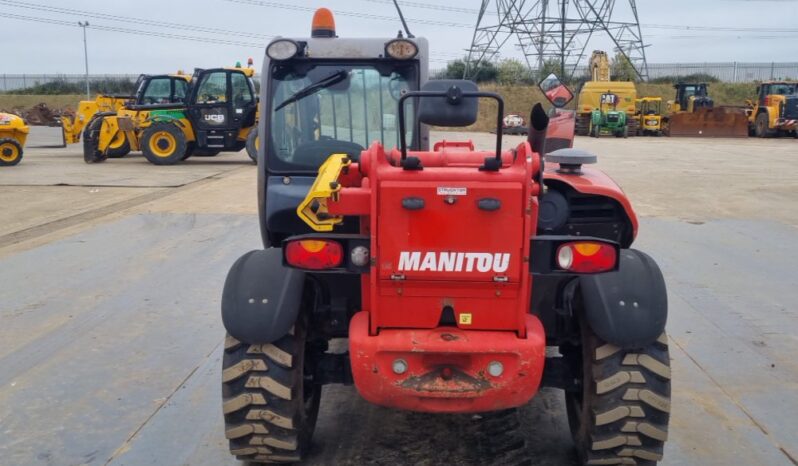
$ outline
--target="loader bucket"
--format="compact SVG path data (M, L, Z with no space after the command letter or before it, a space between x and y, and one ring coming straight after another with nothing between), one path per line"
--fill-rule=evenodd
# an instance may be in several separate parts
M748 137L748 120L744 111L734 107L716 107L714 108L703 108L693 113L681 112L675 113L670 116L666 134L670 136L685 137Z

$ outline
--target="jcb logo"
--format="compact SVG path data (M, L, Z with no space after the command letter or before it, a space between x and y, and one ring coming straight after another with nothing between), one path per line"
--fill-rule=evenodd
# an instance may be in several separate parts
M226 117L222 114L206 114L204 117L206 121L210 121L216 123L224 123Z

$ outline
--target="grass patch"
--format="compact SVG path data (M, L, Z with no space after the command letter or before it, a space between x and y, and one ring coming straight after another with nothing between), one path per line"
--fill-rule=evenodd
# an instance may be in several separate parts
M45 103L49 108L62 110L67 108L76 109L79 101L85 99L85 95L24 95L0 94L0 109L6 110L23 109L27 109L41 103Z

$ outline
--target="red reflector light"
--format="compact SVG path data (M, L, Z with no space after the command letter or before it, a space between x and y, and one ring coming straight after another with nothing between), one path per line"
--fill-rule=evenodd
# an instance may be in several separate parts
M321 270L333 268L340 266L343 260L343 249L340 243L335 241L323 240L298 240L288 242L285 247L285 259L288 265L299 268L313 270Z
M561 244L557 250L556 261L559 268L576 273L596 273L608 271L614 269L617 261L617 251L612 245L593 241L580 241Z

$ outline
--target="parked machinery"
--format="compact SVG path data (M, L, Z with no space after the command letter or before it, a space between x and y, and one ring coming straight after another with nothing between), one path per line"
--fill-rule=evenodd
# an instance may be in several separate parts
M634 117L635 111L635 102L637 94L634 82L618 81L611 81L609 60L605 51L595 50L592 55L590 62L591 80L584 83L579 91L576 109L576 135L588 135L590 131L590 123L593 111L601 107L601 96L606 93L611 93L617 96L617 110L625 112L628 119L629 133L636 134L637 130L637 121Z
M617 94L607 91L600 96L600 103L598 108L594 109L591 113L591 119L589 125L589 135L597 138L604 134L607 134L625 138L628 137L629 128L628 125L629 120L627 116L626 112L617 110L617 106L619 98Z
M178 71L176 74L156 75L140 75L135 86L135 95L114 95L98 94L94 100L80 101L77 109L73 116L62 115L61 120L65 144L72 144L80 142L83 133L96 117L115 115L127 105L139 105L173 104L185 102L192 76ZM124 132L118 132L113 140L109 144L106 157L113 158L123 157L130 152L131 146Z
M638 123L637 135L647 135L660 136L662 133L662 97L644 97L636 100L636 110L635 117Z
M16 165L22 160L23 154L23 150L29 131L29 127L22 118L14 114L0 113L0 166L11 166Z
M542 386L562 389L580 464L654 464L662 458L670 410L670 363L665 328L667 309L665 282L653 258L631 247L637 233L637 218L624 192L604 173L590 166L597 157L575 149L546 150L550 121L539 103L531 109L527 139L508 151L502 149L503 100L496 93L480 92L473 81L428 80L428 42L418 37L353 39L337 36L329 9L317 12L311 37L275 39L268 45L262 75L262 130L269 129L259 149L258 184L259 215L264 248L247 252L230 267L222 295L222 319L227 332L222 360L221 401L230 452L243 461L270 463L300 463L309 450L325 384L353 384L365 400L386 407L434 413L477 413L494 420L486 433L499 439L514 435L518 407L526 405ZM477 151L471 141L429 141L428 125L460 128L476 122L479 98L495 100L495 146ZM521 447L513 443L484 462L510 465L508 456ZM543 93L559 86L551 79ZM553 131L557 139L574 137Z
M748 137L748 120L745 112L742 108L724 106L715 108L714 103L708 93L708 87L706 83L678 83L674 85L676 92L675 99L667 102L669 113L663 120L663 131L669 136L714 137Z
M104 114L97 118L87 127L84 137L84 157L87 163L102 162L109 156L109 151L114 141L124 137L132 150L141 150L149 162L158 165L173 165L193 155L215 155L221 152L237 152L247 147L248 139L252 148L257 146L257 101L254 84L251 79L254 74L254 69L237 66L229 68L199 69L195 71L185 98L175 102L155 103L145 102L124 107L115 114ZM255 153L248 153L252 159L256 160Z
M764 138L791 134L798 139L798 82L773 81L760 84L757 89L757 98L755 102L748 101L749 111L748 127L750 135Z

